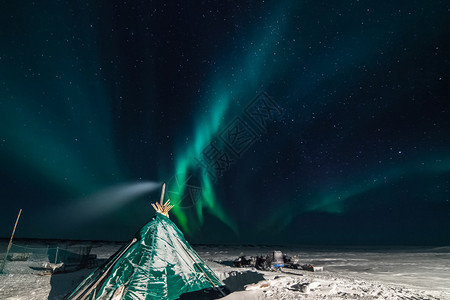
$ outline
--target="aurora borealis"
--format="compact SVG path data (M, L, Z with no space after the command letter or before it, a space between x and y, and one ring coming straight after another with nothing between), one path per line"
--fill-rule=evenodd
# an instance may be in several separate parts
M450 107L449 60L450 6L444 1L300 1L281 1L129 1L72 1L6 2L0 8L0 91L1 237L8 237L19 207L24 209L17 237L125 240L129 238L154 214L149 202L159 201L159 183L168 182L168 195L175 205L172 218L192 242L206 243L321 244L450 244ZM265 110L254 103L264 98L273 106ZM251 112L261 112L263 120Z

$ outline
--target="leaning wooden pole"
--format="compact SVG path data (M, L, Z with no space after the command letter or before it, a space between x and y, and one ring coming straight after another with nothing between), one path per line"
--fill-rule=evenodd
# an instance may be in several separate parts
M12 233L10 239L7 250L4 260L0 269L0 272L3 272L4 267L6 263L7 258L12 245L12 242L15 232L19 219L21 215L22 209L20 209L19 213L16 220Z
M164 197L165 191L165 183L163 183L162 188L161 196L160 201L160 205L163 206Z

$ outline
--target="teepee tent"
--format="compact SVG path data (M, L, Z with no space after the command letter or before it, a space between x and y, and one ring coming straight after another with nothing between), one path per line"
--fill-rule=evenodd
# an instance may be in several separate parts
M172 207L169 201L163 204L164 185L160 203L153 205L157 212L150 222L143 227L130 242L125 245L104 264L84 280L66 299L77 300L112 299L116 300L127 299L177 299L183 294L204 290L214 290L224 295L222 290L224 285L193 249L185 239L182 233L168 217L168 212Z

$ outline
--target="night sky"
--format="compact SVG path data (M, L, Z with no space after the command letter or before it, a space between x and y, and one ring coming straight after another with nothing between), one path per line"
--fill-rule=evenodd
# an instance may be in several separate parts
M0 5L0 237L9 237L20 207L23 211L15 237L36 238L127 240L155 214L149 202L158 202L162 181L167 183L166 196L176 205L170 216L192 243L222 243L384 245L450 245L450 6L448 1L326 1L252 1L3 1Z

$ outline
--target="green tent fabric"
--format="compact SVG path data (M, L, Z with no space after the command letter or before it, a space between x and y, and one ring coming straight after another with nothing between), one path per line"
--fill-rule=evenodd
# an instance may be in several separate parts
M90 300L97 299L178 299L181 294L212 288L220 290L224 285L187 242L182 233L170 219L160 213L156 213L155 217L140 230L135 238L123 247L104 264L83 281L66 299L86 299Z

